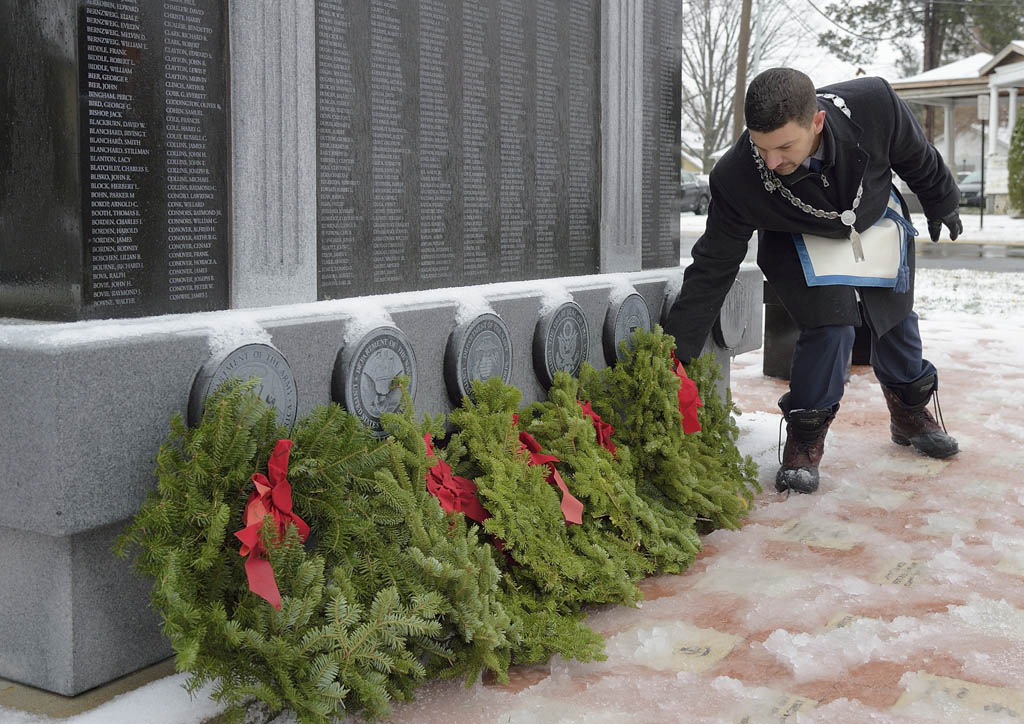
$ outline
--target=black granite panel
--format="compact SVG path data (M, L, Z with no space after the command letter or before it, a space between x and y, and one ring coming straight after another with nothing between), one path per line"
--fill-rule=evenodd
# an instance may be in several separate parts
M454 282L455 261L462 258L462 177L459 171L462 163L461 142L462 95L461 38L461 7L453 6L443 0L421 0L419 4L420 101L419 112L420 165L419 190L419 275L423 286L443 286Z
M168 0L156 4L137 0L52 0L29 3L5 0L0 5L0 63L7 70L0 100L0 208L0 315L58 319L134 316L219 309L227 305L227 205L226 10L218 0Z
M572 2L569 6L570 39L569 50L569 126L571 130L569 141L568 219L569 227L569 269L598 271L599 267L599 196L593 193L594 182L601 176L601 149L600 126L601 101L600 92L600 8L595 4Z
M679 265L679 197L680 67L681 8L679 4L662 0L644 0L644 52L642 212L642 268L673 267Z
M317 0L318 117L318 217L319 298L333 298L391 291L595 272L598 267L598 202L600 194L600 3L596 0L430 0L370 3L353 0Z
M56 319L74 318L80 302L82 220L77 150L76 8L66 0L0 0L0 119L0 316L20 316Z
M213 310L228 306L227 205L226 10L218 0L167 0L158 4L138 0L84 0L79 15L79 83L82 207L84 223L82 317L118 317Z

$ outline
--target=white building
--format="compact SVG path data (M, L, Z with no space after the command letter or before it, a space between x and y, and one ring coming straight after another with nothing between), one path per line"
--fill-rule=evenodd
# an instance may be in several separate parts
M1010 136L1017 118L1020 96L1017 89L1024 87L1024 39L1011 42L997 54L980 53L893 83L893 88L908 103L935 106L943 109L943 132L937 146L950 167L957 168L961 159L980 153L980 143L956 134L954 121L955 111L959 105L967 104L978 108L978 118L985 121L986 147L986 194L993 197L992 205L997 212L1005 210L1008 191L1007 156ZM977 144L979 151L957 148L961 143Z

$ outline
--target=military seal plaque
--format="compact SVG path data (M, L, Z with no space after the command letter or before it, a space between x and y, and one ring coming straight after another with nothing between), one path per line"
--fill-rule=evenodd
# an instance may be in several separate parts
M639 293L633 292L617 303L610 304L605 320L603 332L603 345L607 365L614 365L620 357L619 345L620 341L626 341L628 348L632 346L630 339L635 329L643 329L648 331L652 330L651 315L645 299Z
M473 379L483 380L500 376L507 385L511 382L513 351L510 332L504 322L497 314L487 313L457 327L450 336L446 347L444 368L445 380L451 401L456 405L460 404L464 396L469 395Z
M561 370L577 377L583 362L588 358L590 346L590 333L583 310L577 303L569 301L563 304L541 319L536 326L533 343L534 372L545 388L550 387L555 372Z
M727 350L735 349L743 339L751 316L750 311L753 305L753 288L741 277L737 277L724 302L719 315L714 323L712 331L715 342L721 347Z
M410 379L410 395L415 399L416 383L416 368L415 355L412 345L404 333L396 327L382 326L368 331L357 343L345 345L338 353L332 377L332 399L341 404L350 412L363 421L377 437L386 437L379 418L386 412L398 412L401 402L401 390L392 388L392 381L402 374Z
M279 422L289 428L294 423L297 413L297 386L288 363L281 353L272 346L261 343L250 343L214 356L202 366L194 379L190 395L187 418L190 426L196 426L201 422L207 397L229 378L236 378L246 381L252 378L260 379L255 391L268 405L277 408Z

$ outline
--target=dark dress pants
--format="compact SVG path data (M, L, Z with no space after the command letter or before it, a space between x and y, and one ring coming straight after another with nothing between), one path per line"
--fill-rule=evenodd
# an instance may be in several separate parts
M846 372L855 337L854 326L824 326L801 329L794 348L790 379L789 409L829 409L838 404L843 395ZM904 320L879 337L866 314L865 320L871 332L871 347L870 362L877 378L884 385L895 385L913 382L936 372L934 365L922 357L922 347L916 312L911 312Z

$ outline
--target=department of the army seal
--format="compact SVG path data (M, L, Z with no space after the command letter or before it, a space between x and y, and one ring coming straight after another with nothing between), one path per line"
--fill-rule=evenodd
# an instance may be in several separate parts
M619 342L626 341L627 347L632 348L631 336L636 329L652 330L650 311L645 300L639 293L633 292L617 303L610 304L605 320L603 332L603 346L607 365L614 365L620 357Z
M571 301L562 304L539 321L534 333L533 354L535 373L545 388L550 387L555 372L562 370L573 376L578 376L582 363L588 359L590 344L590 333L582 307Z
M742 277L737 277L724 302L719 315L715 320L712 331L715 342L721 347L727 350L735 349L742 340L747 328L751 314L753 291Z
M410 379L410 395L414 400L416 388L416 366L414 349L406 336L397 327L383 326L369 331L357 343L344 346L338 353L332 378L332 397L334 401L343 404L349 412L358 417L378 437L386 436L379 419L383 413L398 411L401 401L401 390L392 388L392 381L402 374Z
M484 380L494 377L501 377L506 384L511 383L513 353L510 332L501 318L495 314L487 313L457 327L450 336L446 347L444 369L446 384L452 404L459 405L465 395L469 395L472 379Z
M191 426L197 426L201 421L207 397L229 378L237 378L245 381L256 377L260 382L254 391L269 405L277 408L279 422L289 428L294 423L297 412L297 386L288 363L281 353L270 345L259 343L252 343L238 347L212 358L202 365L193 382L188 407L188 421Z

